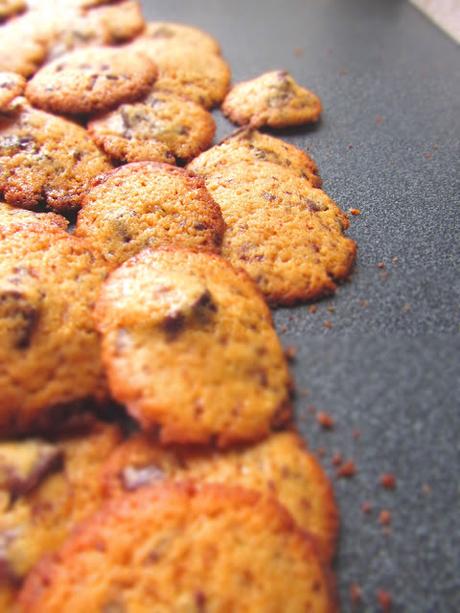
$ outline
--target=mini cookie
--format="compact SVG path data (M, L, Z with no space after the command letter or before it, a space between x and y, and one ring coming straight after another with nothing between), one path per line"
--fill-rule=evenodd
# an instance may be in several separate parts
M205 53L209 53L220 54L220 46L217 40L209 34L199 29L186 24L171 22L149 22L142 37L153 40L157 48L159 48L173 45L180 46L188 45L200 50Z
M6 113L11 112L14 108L14 100L23 93L26 83L25 79L21 76L19 74L7 72L0 72L0 113Z
M36 21L27 13L10 21L0 27L0 71L12 72L17 73L25 77L31 76L43 62L47 54L48 46L46 37L42 36L41 30L36 30Z
M300 301L311 300L336 291L336 281L346 278L350 272L356 255L356 243L342 234L349 224L348 218L323 191L313 188L306 180L296 176L287 169L277 165L265 162L249 166L245 163L235 164L206 177L207 189L221 208L227 228L224 237L222 253L235 267L244 269L257 284L272 305L289 305Z
M94 327L92 313L95 300L107 271L107 265L101 258L90 251L82 240L69 234L57 216L23 211L15 214L7 204L0 205L0 435L7 435L45 426L50 415L64 413L66 405L92 397L106 399L105 379L100 361L99 337Z
M95 141L114 159L130 162L148 160L175 164L176 160L188 161L210 146L215 132L215 123L212 115L199 105L189 100L165 92L155 92L141 102L122 105L114 111L90 122L88 128Z
M235 271L221 258L213 254L176 249L163 249L155 251L145 251L126 262L112 274L102 291L95 312L99 328L103 336L103 356L113 396L123 403L146 431L161 426L161 442L190 442L205 443L214 439L219 446L262 438L289 416L289 393L290 379L284 356L273 326L269 310L253 284L244 273Z
M95 421L82 421L81 426L47 439L28 439L0 442L0 577L0 604L2 612L12 610L14 599L26 575L40 558L59 547L77 523L97 509L101 504L103 496L100 485L100 471L106 458L121 441L121 433L118 427Z
M189 169L201 175L208 175L223 168L236 163L244 162L248 164L268 162L282 166L290 170L293 174L307 179L313 187L320 187L322 183L316 163L306 152L278 138L249 129L242 129L221 143L202 153L188 165Z
M0 191L8 203L27 208L35 208L42 203L57 211L79 208L82 198L92 180L99 174L110 170L111 164L89 136L84 128L68 120L25 106L21 112L11 117L0 117Z
M10 17L23 10L27 7L25 0L0 0L0 21L4 20Z
M150 38L141 37L133 43L133 47L139 50L153 60L158 67L159 72L154 91L166 91L187 98L207 108L211 108L223 100L228 91L231 75L229 66L221 56L210 52L204 52L199 48L186 44L173 44L165 45L162 40L161 44Z
M315 548L307 536L298 530L287 513L275 501L267 500L250 491L221 485L205 485L198 489L190 485L171 484L145 488L110 504L82 525L79 529L54 556L38 565L30 575L20 596L20 604L27 612L44 611L55 613L63 611L239 611L244 598L244 611L249 613L294 611L299 612L332 613L337 611L336 599L330 578L318 559Z
M321 100L312 92L299 86L287 71L272 71L264 74L252 80L235 85L224 101L222 108L223 112L235 123L241 125L249 124L254 127L267 126L278 128L304 124L317 121L321 112Z
M307 452L299 436L290 432L276 433L259 444L219 453L214 451L180 447L170 449L162 447L154 439L143 434L137 434L116 449L109 459L103 473L107 496L119 495L159 481L168 480L182 481L192 479L202 482L229 483L275 497L291 514L301 528L313 536L323 559L330 561L334 556L338 531L338 512L331 483L314 455Z
M157 247L163 245L176 245L212 251L219 251L225 227L220 210L209 195L202 179L185 170L151 162L144 162L125 165L99 178L85 197L83 208L79 213L76 234L86 239L93 249L99 251L111 264L118 265L147 247Z
M71 114L91 113L108 110L123 102L129 102L141 97L149 91L156 77L157 71L155 65L148 58L133 50L122 50L111 48L94 48L75 51L55 60L41 69L28 84L25 94L33 104L41 108L58 113Z

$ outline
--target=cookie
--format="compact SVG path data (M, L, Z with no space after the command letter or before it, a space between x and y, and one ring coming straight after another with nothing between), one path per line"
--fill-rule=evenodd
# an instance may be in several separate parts
M181 44L177 43L164 44L164 41L158 42L151 38L141 37L131 45L150 58L158 67L158 78L154 87L154 91L166 91L190 99L206 108L210 108L222 102L229 89L231 74L229 66L220 55L209 52L204 52L199 48L186 43Z
M157 22L149 22L142 36L144 38L153 40L156 48L166 47L170 47L171 45L190 46L200 50L205 53L220 54L220 45L217 40L208 33L187 24L171 22Z
M4 441L0 442L0 599L0 607L3 612L12 610L14 599L27 574L40 558L59 547L77 523L101 506L103 495L100 484L100 471L107 457L121 441L121 433L118 427L93 420L83 421L80 417L81 424L47 439L37 438Z
M155 64L141 54L133 50L99 47L74 51L53 61L42 68L27 85L26 96L35 106L53 112L67 114L86 114L109 110L121 103L136 100L146 94L150 89L157 75Z
M91 3L77 0L69 6L69 2L62 2L58 7L53 6L45 13L41 7L40 13L48 24L52 23L52 33L49 38L48 60L56 59L66 53L81 48L99 45L117 45L131 41L144 30L145 24L140 5L137 0L124 0L113 3Z
M23 211L14 214L8 205L0 203L0 390L0 432L2 436L46 426L48 419L55 419L70 404L92 397L103 400L106 396L105 380L100 360L99 337L94 327L92 311L98 292L107 272L107 263L88 249L83 240L69 234L57 216Z
M26 82L24 78L17 73L5 72L0 72L0 113L7 113L12 111L15 107L14 102L17 97L22 95Z
M338 532L338 512L331 483L314 455L308 452L299 436L291 432L275 433L265 441L249 447L240 447L223 453L184 447L165 448L158 444L154 438L141 434L136 434L116 449L110 457L103 471L105 493L111 497L165 480L183 481L191 479L202 482L229 483L275 497L291 514L300 528L311 534L315 539L323 559L329 561L334 557Z
M279 165L288 169L294 174L307 179L313 187L321 187L322 182L315 162L306 152L278 138L250 129L242 129L219 144L202 153L188 164L189 169L201 175L208 175L223 168L236 163L244 162L248 164L264 162L264 161Z
M46 58L48 47L46 39L46 35L42 35L41 30L37 30L36 25L36 21L27 13L17 18L11 20L0 27L0 71L10 72L14 72L26 77L28 77L35 73L38 68Z
M17 14L25 9L27 5L25 0L0 0L0 21L2 21Z
M235 164L206 177L206 185L211 195L221 208L226 227L221 254L236 267L244 269L257 284L271 305L289 305L303 301L315 299L334 292L338 281L346 278L350 273L356 254L356 243L342 234L349 224L348 218L324 192L311 186L305 179L295 176L290 170L274 164L265 162L249 166L245 163Z
M125 165L100 177L86 196L77 221L76 235L84 238L93 249L101 253L107 261L117 266L146 247L157 247L163 245L176 245L219 252L225 227L220 210L208 194L202 179L185 170L151 162L142 162Z
M80 528L53 557L42 563L32 571L20 596L20 603L26 612L45 611L51 613L63 611L154 611L160 613L175 611L239 611L244 600L244 609L247 613L298 611L313 611L317 613L332 613L338 610L330 577L323 567L309 538L296 527L287 513L274 501L265 499L250 491L221 485L205 485L199 488L177 484L145 488L110 504L86 522Z
M112 112L90 122L88 126L89 131L98 145L104 149L106 153L116 160L131 162L149 160L174 164L178 161L187 162L210 146L215 132L215 123L211 114L199 105L191 101L169 93L155 92L141 102L122 105Z
M237 441L251 441L268 435L271 429L284 423L290 414L289 391L290 379L284 356L273 326L270 311L254 286L244 273L234 271L228 263L215 254L177 249L162 249L155 251L147 250L126 262L110 276L102 291L95 310L98 327L103 337L103 359L114 398L126 405L128 411L146 431L159 427L161 442L204 443L212 441L222 447Z
M300 125L317 121L321 112L321 101L314 93L298 85L287 71L272 71L264 74L252 80L240 83L233 87L225 99L221 110L233 122L239 125L250 125L254 127L268 126L278 128Z
M102 151L99 150L84 128L69 120L29 107L25 105L21 112L8 117L0 117L0 192L8 203L31 209L43 204L56 211L71 210L79 207L83 196L92 180L99 174L110 170L111 164Z

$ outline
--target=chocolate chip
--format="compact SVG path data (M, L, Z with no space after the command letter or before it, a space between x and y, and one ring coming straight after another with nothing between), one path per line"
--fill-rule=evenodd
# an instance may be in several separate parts
M10 338L12 347L16 349L27 349L30 345L35 328L39 319L39 312L37 308L29 302L24 294L18 290L13 289L0 292L0 314Z
M143 486L148 485L165 478L165 473L155 465L150 465L142 467L137 467L129 466L124 468L121 474L122 481L124 489L128 491L133 491Z
M200 613L205 613L206 609L206 605L207 599L205 593L200 590L195 592L195 603L197 608L197 612Z
M180 312L174 312L167 315L166 316L163 322L163 327L165 331L169 337L174 338L184 329L185 325L185 318L184 314Z
M269 192L264 191L263 193L262 191L262 196L265 200L272 201L276 200L276 196L274 194L270 194Z

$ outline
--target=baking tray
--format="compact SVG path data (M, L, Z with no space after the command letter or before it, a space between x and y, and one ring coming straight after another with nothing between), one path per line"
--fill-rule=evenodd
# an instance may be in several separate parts
M299 391L296 402L297 422L309 445L323 455L323 464L334 477L331 456L337 452L355 461L358 473L351 479L334 480L342 517L341 543L336 565L344 611L351 611L348 589L354 581L363 588L363 611L378 611L375 594L380 587L392 593L394 611L442 613L460 611L460 450L459 383L460 329L459 220L460 60L458 46L408 3L396 0L233 0L143 1L147 18L182 21L202 27L217 37L231 66L235 81L250 78L270 69L284 68L321 96L325 110L319 126L282 132L286 140L308 150L319 165L325 189L344 209L359 208L362 214L351 219L350 235L358 241L359 255L353 277L332 298L319 302L316 314L305 306L275 311L275 321L284 344L297 346L298 354L293 369ZM327 411L336 421L332 431L321 430L312 414L312 406ZM378 485L379 476L386 471L396 474L397 490L389 492ZM235 129L216 112L219 140ZM391 511L392 525L386 529L378 524L378 514L383 508ZM367 515L361 512L361 502L372 501L373 512Z

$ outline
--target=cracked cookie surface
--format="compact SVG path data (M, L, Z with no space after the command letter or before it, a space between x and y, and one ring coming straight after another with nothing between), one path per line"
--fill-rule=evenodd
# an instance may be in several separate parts
M219 252L225 227L219 208L209 195L202 179L183 169L151 162L139 162L125 165L100 177L86 195L77 222L76 234L82 237L112 265L118 265L145 248L166 245L175 245Z
M307 179L313 187L320 187L322 183L316 163L306 152L276 137L250 129L242 129L219 144L202 153L188 164L188 168L199 175L209 175L223 168L243 161L249 165L262 162L268 162L279 165L289 170L294 174Z
M26 96L36 106L52 112L67 114L87 114L109 110L121 103L135 100L148 93L158 73L154 63L137 51L117 48L93 47L93 48L74 51L63 56L44 66L27 85Z
M289 73L285 71L272 71L264 74L252 80L240 83L234 86L225 99L222 108L225 115L236 124L243 125L249 124L253 127L267 126L277 128L300 125L318 120L321 112L321 101L314 93L298 85Z
M44 556L59 547L78 522L85 518L99 507L103 498L100 482L100 471L107 457L121 441L121 433L118 427L89 419L81 419L68 430L47 438L32 438L2 441L0 445L0 605L1 611L14 611L14 601L21 584L33 566Z
M7 202L21 207L33 209L43 204L56 211L78 209L83 196L92 180L99 174L110 170L111 164L103 152L99 150L84 128L69 120L26 106L12 117L0 117L0 191Z
M223 485L205 485L198 487L175 484L145 488L105 506L102 511L86 522L51 559L40 564L29 577L20 598L21 603L27 611L61 612L64 608L74 611L92 610L105 611L154 611L160 613L172 611L236 611L241 609L241 599L244 592L244 610L250 613L263 612L272 613L314 611L318 613L332 613L337 610L335 592L330 576L323 568L312 543L295 525L281 506L250 491Z
M222 253L235 267L244 269L257 284L272 305L288 305L302 301L315 299L335 291L337 281L346 278L350 273L356 254L356 243L342 234L349 224L347 216L322 190L314 188L304 179L293 175L289 170L278 165L264 162L250 166L244 163L235 164L212 174L205 178L208 190L221 209L226 225Z
M95 312L98 327L103 337L103 358L113 396L127 408L147 431L160 426L162 442L187 442L206 443L214 439L220 447L238 441L251 441L268 435L272 429L284 423L290 415L290 378L284 355L272 323L270 311L254 285L244 273L234 271L226 261L213 254L172 248L145 251L127 261L110 276L101 293Z
M94 120L89 123L88 130L100 147L114 159L127 162L149 160L174 164L178 161L188 161L210 146L215 132L215 123L211 114L194 102L166 92L154 92L141 102L122 105L110 113Z
M39 214L10 207L0 202L0 390L0 432L4 435L33 430L38 424L45 425L53 410L56 415L69 404L90 397L106 399L106 385L101 363L99 338L92 319L92 309L101 285L107 274L107 263L89 250L83 241L66 232L67 221L53 214Z
M104 489L108 496L115 496L166 480L181 481L192 479L198 482L225 483L243 487L276 498L291 514L301 529L307 531L316 541L323 560L329 561L334 557L338 532L338 511L334 498L332 485L315 456L306 449L302 440L297 434L290 432L274 433L267 439L257 444L218 452L214 450L177 446L166 448L158 444L155 438L141 433L133 436L117 448L110 457L103 471Z

